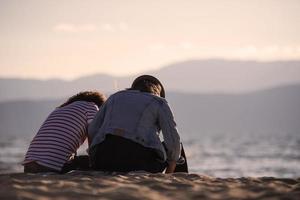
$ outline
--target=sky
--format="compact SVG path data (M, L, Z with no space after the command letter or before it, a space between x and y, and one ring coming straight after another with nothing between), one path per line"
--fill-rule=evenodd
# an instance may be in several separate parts
M0 77L15 77L45 79L53 78L72 79L83 76L99 73L121 76L145 72L157 69L169 64L191 59L208 59L212 58L265 61L284 60L300 60L300 0L190 0L186 1L170 0L151 1L147 0L32 0L0 0Z

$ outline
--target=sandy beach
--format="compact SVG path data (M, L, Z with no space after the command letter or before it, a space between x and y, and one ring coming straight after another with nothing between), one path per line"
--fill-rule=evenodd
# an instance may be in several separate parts
M253 178L249 177L245 178L217 178L194 174L179 173L171 174L152 174L141 172L135 172L124 174L116 173L94 172L73 171L65 175L53 174L25 174L21 173L13 174L4 174L0 175L0 199L39 199L43 200L54 199L60 200L75 199L139 199L159 200L176 199L300 199L300 178L294 179L275 178L269 177Z

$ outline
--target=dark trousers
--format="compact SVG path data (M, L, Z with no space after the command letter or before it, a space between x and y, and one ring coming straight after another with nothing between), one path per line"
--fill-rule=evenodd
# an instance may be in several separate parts
M91 155L94 155L91 157L92 165L93 169L103 171L110 171L125 172L142 170L153 173L161 172L166 168L165 163L159 161L159 157L155 151L155 150L143 146L130 140L126 139L122 137L111 135L107 135L105 140L101 143L95 146Z
M54 172L59 173L59 171L55 170L45 166L43 166L33 161L34 162L31 162L24 164L24 173L37 173L50 172Z
M90 165L89 156L87 155L82 155L78 156L75 156L74 159L64 165L62 169L61 173L66 173L73 170L79 170L84 171L91 170Z
M142 170L153 173L163 172L167 166L167 162L162 162L154 149L148 148L141 145L125 138L117 136L111 135L107 135L105 140L101 143L95 146L91 151L92 158L91 156L92 165L93 169L103 171L112 171L125 172ZM184 163L178 164L176 167L175 172L188 172L187 163L183 147L182 149L181 156L183 157Z
M124 138L117 136L107 135L105 141L93 148L92 151L94 151L91 158L92 162L92 168L90 168L90 159L88 155L77 156L72 160L64 165L61 171L57 171L53 169L40 165L35 162L31 162L24 165L24 172L27 173L55 172L58 173L66 173L72 170L81 170L83 171L95 169L96 170L107 171L111 171L126 172L133 171L142 170L154 173L163 172L167 166L166 162L162 163L159 159L158 155L153 149L144 147L139 144ZM182 145L181 156L184 162L177 164L174 172L184 172L188 173L187 161L184 150Z
M86 170L90 170L89 161L89 156L85 155L87 156L76 156L69 162L64 165L61 171L58 171L45 166L39 164L35 162L32 162L24 164L24 172L27 173L38 173L49 172L62 173L66 173L73 170L81 170L85 171Z

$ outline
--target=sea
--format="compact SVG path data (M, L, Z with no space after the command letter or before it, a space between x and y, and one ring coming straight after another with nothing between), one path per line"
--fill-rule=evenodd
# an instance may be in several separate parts
M206 134L204 135L198 134L183 135L182 141L186 154L190 173L196 173L202 175L224 178L233 177L233 178L242 177L268 177L291 178L300 178L300 133L295 134L287 133L274 134L270 133L266 134L226 134ZM28 147L33 136L6 136L0 135L0 174L9 173L18 173L22 172L23 168L21 164ZM87 145L86 143L78 150L78 154L86 154Z

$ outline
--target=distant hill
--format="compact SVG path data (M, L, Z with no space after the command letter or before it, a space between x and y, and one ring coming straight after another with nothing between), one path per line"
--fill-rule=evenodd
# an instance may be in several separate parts
M62 101L56 100L43 100L41 101L16 101L0 103L0 135L31 135L36 132L42 123L46 118L51 111L57 106L62 103Z
M53 99L64 98L73 95L79 91L90 90L98 90L106 93L113 90L113 77L104 75L98 75L89 78L78 79L73 81L67 81L54 79L52 80L42 80L20 79L0 79L0 101L23 100L32 100Z
M214 60L192 60L173 64L164 67L158 70L147 72L156 76L162 81L168 91L195 93L244 93L274 87L292 84L300 84L300 61L257 62L253 61ZM56 80L56 79L44 81L28 79L0 79L0 102L14 100L54 99L63 98L84 90L98 90L106 93L110 93L117 90L128 88L133 80L137 76L120 77L116 77L100 74L84 77L71 81Z
M169 92L167 98L174 111L176 120L180 131L183 138L189 135L198 135L200 137L206 134L236 134L237 136L243 134L265 133L280 134L299 134L300 126L299 120L300 118L300 85L292 85L288 86L280 87L248 93L227 95L223 94L200 94L178 93ZM46 117L55 107L63 102L63 100L54 100L48 101L42 100L40 101L24 101L4 102L0 103L0 135L11 135L34 134Z
M289 86L279 87L260 91L243 94L230 95L220 94L212 94L208 95L202 94L189 94L171 93L168 99L174 108L179 127L184 133L191 134L234 134L240 135L245 134L266 134L270 133L275 134L299 134L300 126L300 85L291 85Z
M158 76L165 84L165 85L168 90L185 92L200 93L242 93L254 91L291 84L300 84L300 61L283 61L267 62L245 61L223 60L215 60L194 60L177 63L167 66L158 71L154 71L153 74Z

